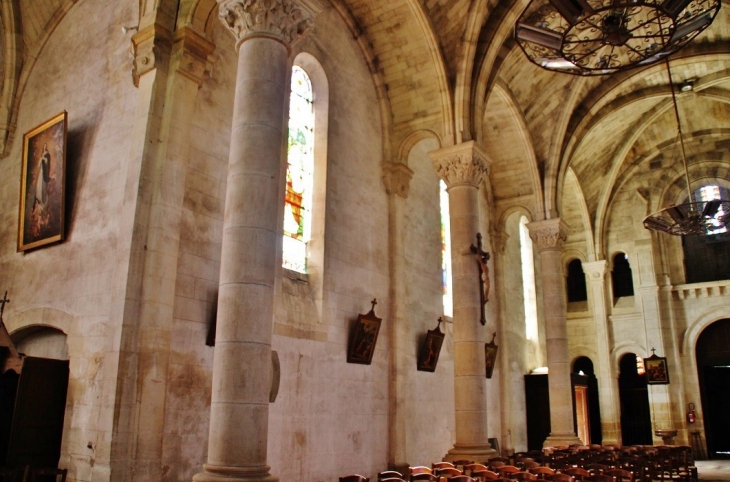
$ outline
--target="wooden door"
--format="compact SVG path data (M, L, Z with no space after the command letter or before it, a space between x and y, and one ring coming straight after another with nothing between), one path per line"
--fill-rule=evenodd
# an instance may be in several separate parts
M578 438L582 441L584 445L591 445L591 432L588 399L588 385L574 385L574 396L575 418L577 434Z
M27 357L24 361L18 385L8 451L7 466L14 468L29 465L36 467L57 467L59 461L69 375L69 361Z

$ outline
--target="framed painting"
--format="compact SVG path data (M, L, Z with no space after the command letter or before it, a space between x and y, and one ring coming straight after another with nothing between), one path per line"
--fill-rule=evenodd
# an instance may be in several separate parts
M417 361L417 370L421 371L434 372L437 364L441 349L445 336L445 334L440 331L441 318L439 318L439 323L435 329L428 331L421 347Z
M374 308L377 302L373 299L371 311L364 315L359 315L351 334L350 341L348 348L347 362L350 363L371 365L371 363L382 320L374 314Z
M65 182L66 169L67 113L64 111L24 134L19 209L18 252L23 251L64 240Z
M495 343L496 336L496 332L495 332L490 342L485 344L485 356L486 378L491 379L496 359L498 347Z
M667 363L667 359L664 357L659 357L654 354L650 357L644 359L645 371L648 384L669 384L669 379Z

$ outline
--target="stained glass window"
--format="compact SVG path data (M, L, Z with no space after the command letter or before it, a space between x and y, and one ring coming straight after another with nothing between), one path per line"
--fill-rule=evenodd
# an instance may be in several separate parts
M440 201L441 223L441 242L442 264L442 285L443 299L444 315L449 316L453 316L452 270L451 263L450 226L449 204L448 195L445 182L440 180Z
M288 134L288 153L287 160L283 247L283 267L302 273L306 272L307 243L310 238L314 156L314 117L312 85L308 75L301 67L294 66L292 71Z

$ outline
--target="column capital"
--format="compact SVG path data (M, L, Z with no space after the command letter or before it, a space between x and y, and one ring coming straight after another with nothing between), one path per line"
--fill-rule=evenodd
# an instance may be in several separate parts
M176 32L174 40L175 42L173 49L174 54L181 56L177 68L177 72L193 81L199 86L209 77L211 64L210 56L215 49L215 45L194 30L188 27L183 27Z
M500 254L504 254L506 246L506 243L510 236L506 232L502 231L498 231L490 228L490 240L493 250Z
M381 162L382 172L382 179L388 194L397 194L403 198L408 198L410 180L413 176L413 172L406 164L397 162L386 162Z
M490 163L486 152L474 141L469 141L460 144L443 148L429 153L438 176L444 181L449 188L456 185L469 185L478 188L482 181L489 175Z
M172 34L170 31L158 24L152 24L133 35L131 40L133 53L134 57L132 74L135 87L139 87L139 81L142 75L156 68L157 64L160 60L161 55L169 54L172 44Z
M590 280L595 281L603 280L608 270L608 264L606 260L600 260L596 261L582 263L582 267L585 274Z
M560 250L568 235L569 229L567 224L559 218L552 219L528 223L527 226L531 239L537 244L538 252L556 250Z
M315 15L322 9L318 0L217 0L219 5L219 18L236 38L236 49L246 39L254 37L267 37L281 42L288 47L313 28Z

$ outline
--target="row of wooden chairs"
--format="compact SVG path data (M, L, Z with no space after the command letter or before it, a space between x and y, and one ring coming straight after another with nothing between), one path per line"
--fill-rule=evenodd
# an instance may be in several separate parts
M55 482L66 482L67 474L67 469L49 468L38 468L27 466L24 467L12 468L0 467L0 482L44 482L53 480Z

